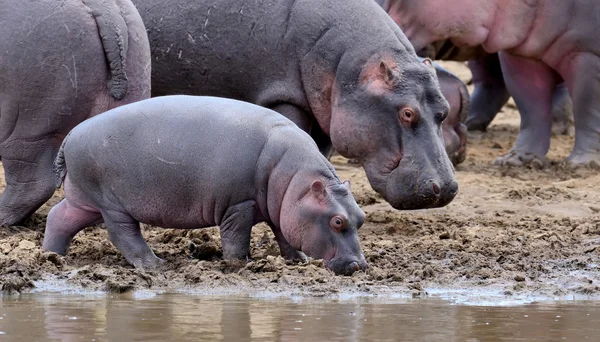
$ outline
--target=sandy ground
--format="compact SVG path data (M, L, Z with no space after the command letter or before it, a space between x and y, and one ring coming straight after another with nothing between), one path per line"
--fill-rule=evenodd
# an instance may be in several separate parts
M502 169L491 165L494 158L508 151L518 132L519 116L511 100L498 116L486 134L470 134L467 160L457 168L460 191L453 203L440 209L403 212L395 211L370 188L362 169L337 156L332 159L342 178L352 179L354 196L367 214L366 223L359 232L363 249L371 268L350 277L335 276L316 261L305 264L290 264L278 257L278 248L270 232L263 224L254 228L252 243L252 262L246 263L225 262L221 259L218 232L215 228L190 231L144 227L144 235L158 255L168 261L166 270L146 272L133 269L110 243L105 230L100 227L88 228L76 237L66 258L40 251L46 213L62 196L61 190L37 213L27 227L0 228L0 285L5 292L25 291L47 283L86 289L124 292L134 289L149 289L171 291L187 290L241 293L266 291L319 296L340 293L370 294L385 293L424 295L430 290L461 289L466 292L493 289L508 298L525 294L557 297L578 295L600 297L600 282L598 268L600 256L600 176L597 171L583 169L575 171L563 168L559 161L569 154L574 139L566 136L553 137L549 159L555 162L545 170L532 170L524 168ZM468 69L461 63L441 63L466 81L471 77Z

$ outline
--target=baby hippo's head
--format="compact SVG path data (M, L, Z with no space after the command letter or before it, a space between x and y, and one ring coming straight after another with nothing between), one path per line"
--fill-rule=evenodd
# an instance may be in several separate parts
M350 275L361 269L365 269L367 265L358 240L358 230L364 222L365 215L356 202L350 190L349 180L341 183L337 180L309 179L304 178L295 184L290 184L298 191L288 191L283 200L280 220L281 232L293 248L301 251L310 257L324 260L325 266L337 274Z

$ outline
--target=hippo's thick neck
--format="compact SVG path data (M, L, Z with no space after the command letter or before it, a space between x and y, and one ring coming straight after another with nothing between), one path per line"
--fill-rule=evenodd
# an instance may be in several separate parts
M284 199L294 198L298 200L309 191L312 181L319 179L325 184L341 183L324 156L320 154L316 148L308 153L306 147L302 145L290 146L270 146L268 142L258 162L257 169L261 172L257 176L257 189L261 189L257 197L257 202L262 218L277 227L280 227L280 216Z

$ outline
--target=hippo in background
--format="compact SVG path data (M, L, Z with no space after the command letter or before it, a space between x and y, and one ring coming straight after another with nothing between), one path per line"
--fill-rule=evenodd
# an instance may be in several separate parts
M524 0L461 0L448 7L444 2L433 0L388 0L383 6L404 31L417 51L434 42L448 40L459 46L481 47L488 53L498 53L505 85L515 101L521 115L521 127L516 142L510 151L496 160L498 165L543 167L546 163L545 156L549 150L552 125L552 106L555 89L562 81L566 85L572 100L575 128L575 144L566 161L570 166L600 166L600 111L600 83L597 78L600 73L600 42L595 38L600 27L600 3L592 1L554 1L544 0L531 3Z
M150 97L150 52L145 28L135 7L127 0L67 0L63 1L43 0L24 3L20 0L4 0L0 9L0 94L0 154L5 174L6 187L0 198L0 226L21 224L54 194L55 189L52 164L64 136L81 121L114 107Z
M453 167L445 151L440 125L449 113L449 105L442 95L433 64L419 60L412 46L398 27L380 7L372 1L356 0L259 0L250 1L228 0L134 0L148 30L152 54L152 95L188 94L217 96L237 99L272 109L290 119L314 138L323 154L329 156L333 148L344 157L358 160L365 170L371 186L396 209L419 209L445 206L452 201L458 190Z
M474 47L458 47L449 40L441 40L428 45L416 53L420 56L437 60L467 61L473 76L473 82L475 89L471 97L471 109L466 120L466 125L469 131L485 131L496 115L511 97L505 85L499 59L497 53L487 53L481 45ZM552 133L556 135L574 135L572 102L565 83L561 82L556 87L553 93L552 104ZM440 84L443 84L439 72ZM442 88L444 95L448 97Z
M442 94L449 103L450 110L446 118L442 123L442 130L444 143L446 152L452 163L455 166L463 162L466 157L467 133L467 127L465 123L470 110L470 99L468 90L465 84L456 76L436 63L434 63Z
M74 128L63 142L55 163L58 187L65 180L65 199L51 209L48 217L43 249L65 255L72 238L85 227L105 222L111 241L132 265L138 268L155 268L162 263L142 238L139 222L162 227L187 229L220 226L223 254L226 259L248 258L250 250L250 238L253 225L266 220L272 229L283 256L290 259L308 256L324 260L326 266L338 274L351 274L367 266L359 244L357 231L364 222L365 215L352 196L349 181L341 182L333 167L319 151L314 141L291 121L275 112L259 106L230 99L178 95L153 98L117 108L86 121Z

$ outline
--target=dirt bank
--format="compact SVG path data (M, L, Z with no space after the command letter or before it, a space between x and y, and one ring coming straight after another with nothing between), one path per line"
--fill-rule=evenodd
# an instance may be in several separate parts
M89 228L76 237L67 257L40 252L46 213L62 197L60 191L36 215L26 228L14 229L0 228L0 283L4 291L12 292L29 289L39 280L51 279L86 288L121 292L144 288L173 290L182 288L287 291L323 296L340 291L373 293L388 292L424 293L423 288L498 288L510 297L524 292L550 296L568 294L599 295L600 229L600 174L591 170L569 170L555 162L546 170L531 170L523 168L501 169L491 165L494 158L508 151L518 132L519 117L511 101L496 119L487 133L470 135L467 160L456 169L461 190L455 200L445 208L410 212L394 211L371 189L362 170L338 156L333 161L341 176L352 180L354 194L368 216L360 235L366 257L372 267L368 272L348 277L335 277L317 261L304 265L289 264L278 257L278 248L266 226L256 226L252 241L252 262L246 264L225 262L220 259L220 244L217 229L186 231L145 227L144 235L158 255L168 261L166 270L158 272L141 272L130 267L110 243L104 228ZM549 159L556 161L567 156L573 144L573 137L553 137ZM471 76L462 63L443 63L465 80Z

